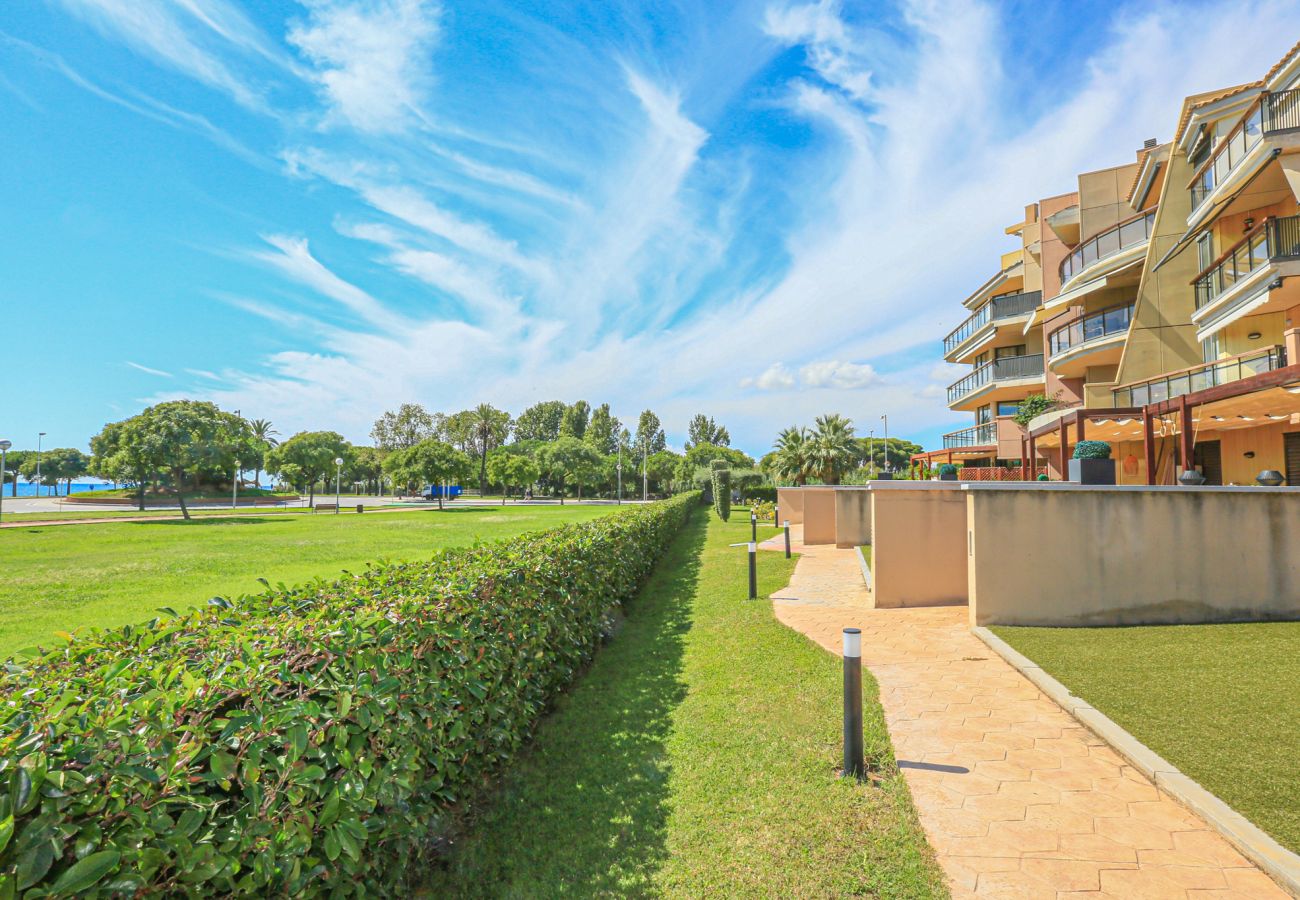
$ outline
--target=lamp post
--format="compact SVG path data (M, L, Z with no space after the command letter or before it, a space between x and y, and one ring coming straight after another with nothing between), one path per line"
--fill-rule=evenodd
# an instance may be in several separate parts
M647 458L647 449L648 441L643 443L643 502L648 501L648 481Z
M342 457L336 457L334 461L336 466L336 492L335 515L339 513L340 492L341 478L341 468L344 461Z
M616 468L617 470L617 503L621 506L622 492L622 456L623 442L620 437L618 444L618 460Z
M235 460L234 467L232 493L232 510L237 507L238 475L241 467L241 463Z
M888 430L888 423L887 414L881 416L884 432L884 452L885 460L884 471L887 473L891 472L891 468L889 455Z
M2 517L3 487L3 474L7 471L7 466L5 462L7 451L12 445L12 441L6 440L0 440L0 517ZM16 472L15 474L15 485L16 483Z
M42 441L47 432L38 432L38 444L36 470L36 496L40 497L41 475Z
M869 431L869 451L868 455L869 477L873 476L875 471L874 452L874 428Z

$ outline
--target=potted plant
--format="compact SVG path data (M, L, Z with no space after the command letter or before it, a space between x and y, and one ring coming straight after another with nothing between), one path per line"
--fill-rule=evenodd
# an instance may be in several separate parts
M938 467L938 472L939 480L944 481L957 481L958 467L951 463L944 463Z
M1081 484L1116 485L1115 462L1111 457L1111 446L1103 441L1084 440L1077 443L1069 463L1069 480Z

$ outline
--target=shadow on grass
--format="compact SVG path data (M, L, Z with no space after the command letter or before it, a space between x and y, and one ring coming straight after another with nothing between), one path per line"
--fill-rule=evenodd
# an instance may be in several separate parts
M197 516L189 520L181 519L165 519L154 521L137 520L118 523L122 525L135 526L147 525L152 526L185 526L190 527L235 524L266 524L276 521L293 520L295 516L282 514L267 516L257 516L253 515L245 516L232 515L220 516Z
M425 882L431 896L596 896L642 894L651 890L651 879L666 858L668 767L666 747L672 713L686 695L681 673L685 634L689 631L707 519L697 513L660 562L646 586L628 606L622 628L539 727L533 743L488 797L443 864Z

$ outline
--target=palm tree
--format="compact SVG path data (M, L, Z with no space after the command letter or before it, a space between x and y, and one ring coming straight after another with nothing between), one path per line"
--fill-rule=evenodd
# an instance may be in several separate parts
M812 448L809 429L799 426L792 426L781 431L775 445L775 456L773 462L774 473L778 478L791 481L800 486L806 484L811 462L809 452Z
M853 467L856 461L857 451L853 426L850 420L838 414L825 414L815 419L816 429L811 440L811 454L814 470L824 483L830 485L839 484L842 475Z
M254 483L254 487L260 487L260 475L264 459L264 452L277 446L280 442L273 436L277 434L269 420L261 419L249 420L249 425L254 441L263 447L263 453L258 454Z
M504 444L509 434L511 419L508 413L497 409L489 404L483 403L469 413L473 448L480 457L480 495L486 495L487 473L487 456L490 451Z

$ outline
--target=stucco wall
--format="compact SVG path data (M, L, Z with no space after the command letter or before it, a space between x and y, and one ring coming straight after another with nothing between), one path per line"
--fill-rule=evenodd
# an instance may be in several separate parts
M1300 489L1125 487L1103 488L1063 485L1019 487L972 485L964 490L968 524L970 621L978 625L1116 625L1300 618Z
M828 487L806 487L802 489L803 511L803 543L808 544L836 544L835 505L835 489Z
M802 489L797 487L777 488L777 502L779 518L782 522L787 521L791 524L802 524L804 520L804 510Z
M850 548L871 543L871 502L872 492L865 487L846 487L835 491L836 545L841 548Z
M967 587L965 527L966 523L966 502L960 483L919 482L897 487L872 488L871 499L872 574L875 606L883 608L924 606L965 602Z

